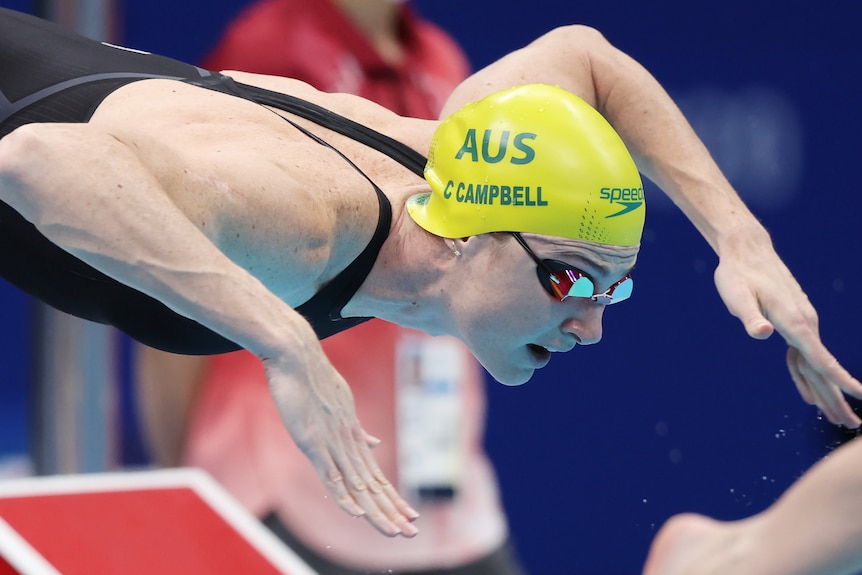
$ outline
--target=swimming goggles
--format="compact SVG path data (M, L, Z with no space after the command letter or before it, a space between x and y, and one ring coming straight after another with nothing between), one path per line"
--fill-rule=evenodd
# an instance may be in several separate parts
M519 232L510 232L536 263L536 269L539 280L545 290L555 299L561 302L570 297L586 298L604 305L611 305L627 299L631 296L633 289L633 278L628 274L608 288L605 292L595 294L595 285L593 281L587 274L568 264L557 260L541 259L532 251Z

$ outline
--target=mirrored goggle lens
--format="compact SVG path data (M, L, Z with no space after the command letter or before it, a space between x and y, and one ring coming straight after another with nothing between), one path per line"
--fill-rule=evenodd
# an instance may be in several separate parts
M576 270L568 269L561 271L555 272L551 277L550 285L553 292L561 301L569 297L575 297L588 298L592 296L594 292L594 284L589 278L581 274Z
M631 276L627 276L612 286L603 294L596 295L594 300L609 305L621 302L631 297L633 290L633 281Z
M537 272L544 288L556 299L562 301L569 297L587 298L605 305L611 305L627 299L631 296L633 289L632 277L628 275L612 286L605 293L595 294L595 287L591 279L584 273L562 262L554 260L543 260L543 264L553 273L549 277L546 271L537 267Z
M559 301L563 301L569 297L591 298L596 288L591 279L582 272L563 263L555 260L543 260L543 264L552 272L549 276L546 270L537 267L537 274L543 286L550 295Z

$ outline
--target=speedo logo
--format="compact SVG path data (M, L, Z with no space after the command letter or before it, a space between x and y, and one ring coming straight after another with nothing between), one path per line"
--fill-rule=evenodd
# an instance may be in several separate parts
M600 189L600 198L608 201L612 204L616 203L623 207L617 212L605 217L610 218L623 215L633 211L642 206L644 202L644 195L642 187L634 188L606 188Z

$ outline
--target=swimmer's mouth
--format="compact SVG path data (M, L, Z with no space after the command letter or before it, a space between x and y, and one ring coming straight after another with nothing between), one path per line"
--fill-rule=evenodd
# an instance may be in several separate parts
M548 349L543 347L536 344L528 344L527 347L531 354L537 361L537 363L542 364L539 366L543 367L550 361L551 357L551 353Z

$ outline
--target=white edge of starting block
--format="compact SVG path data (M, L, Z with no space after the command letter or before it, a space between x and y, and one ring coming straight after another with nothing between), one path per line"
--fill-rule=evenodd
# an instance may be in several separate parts
M19 572L24 575L62 575L16 531L5 521L0 517L0 553L7 562Z
M190 488L198 495L278 569L291 575L318 575L311 568L247 510L238 503L226 490L204 471L192 468L141 471L127 471L95 474L61 475L0 481L0 498L52 495L114 491ZM62 575L10 526L0 518L0 549L11 565L27 575Z

